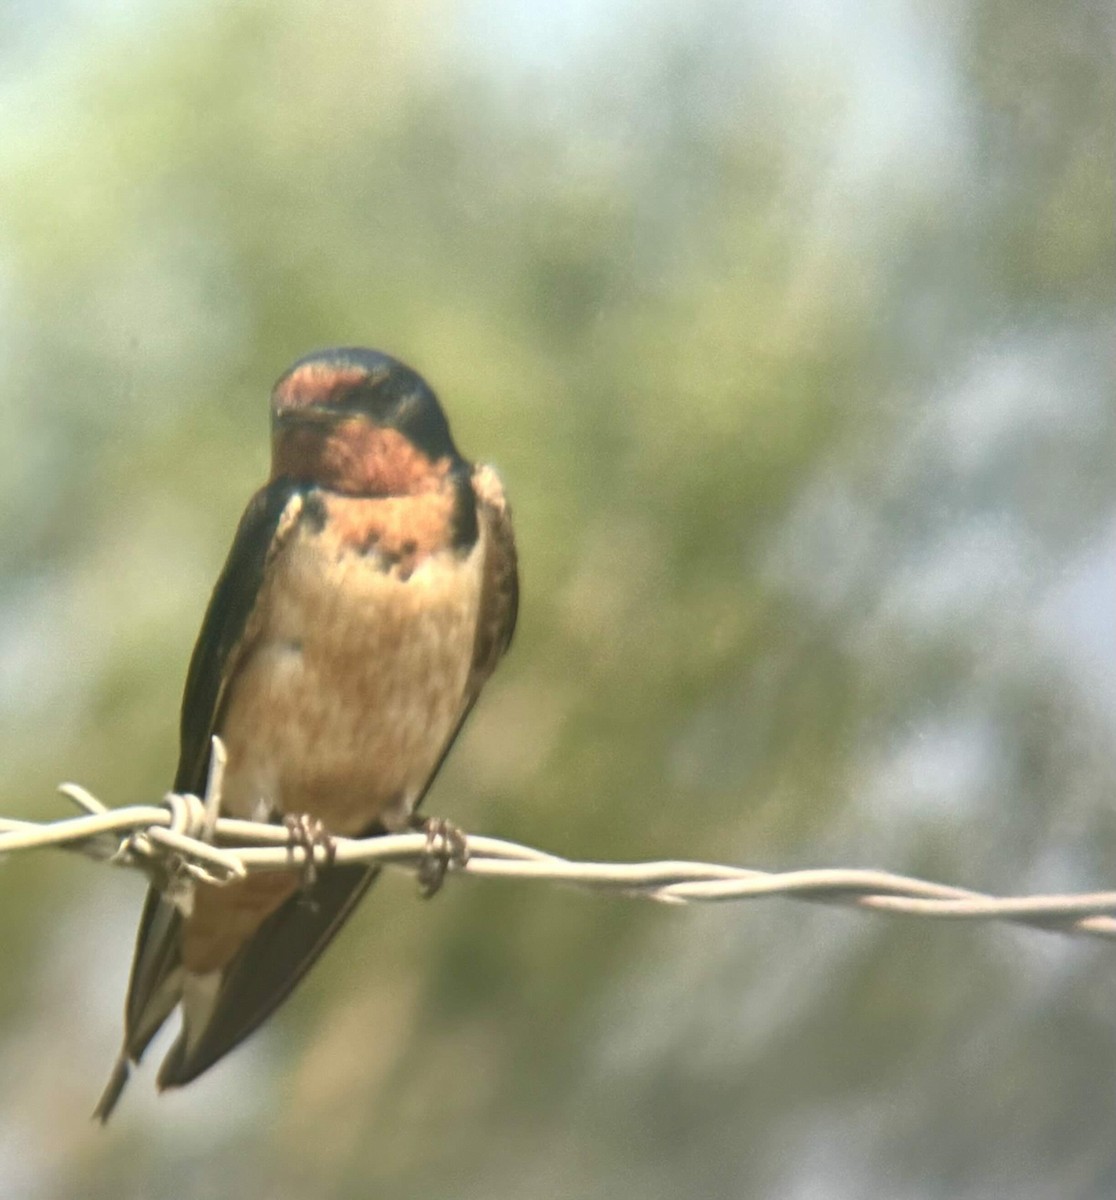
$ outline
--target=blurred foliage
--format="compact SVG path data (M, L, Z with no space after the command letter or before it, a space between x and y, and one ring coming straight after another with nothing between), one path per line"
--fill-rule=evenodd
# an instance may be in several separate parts
M0 145L0 309L7 325L0 386L0 811L44 814L65 775L120 803L161 794L172 774L179 688L197 623L244 501L266 472L266 393L286 364L316 345L370 343L415 364L440 391L464 452L499 465L515 507L524 585L520 632L429 803L466 826L584 857L708 857L767 865L870 863L1016 892L1111 885L1113 750L1113 512L1113 15L1107 3L816 4L796 13L766 3L579 7L567 19L506 0L226 5L187 0L96 18L79 6L1 23L8 128ZM189 1090L154 1101L144 1072L106 1134L83 1124L114 1052L138 882L45 856L4 863L0 1170L24 1196L330 1196L1111 1195L1111 950L993 929L931 927L786 906L687 913L495 883L460 884L426 907L405 881L386 879L270 1029Z

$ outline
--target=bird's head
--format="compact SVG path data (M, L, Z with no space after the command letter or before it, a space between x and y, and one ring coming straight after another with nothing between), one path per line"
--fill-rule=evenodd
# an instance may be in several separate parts
M286 477L311 483L351 495L383 496L412 494L433 489L462 461L435 393L415 371L383 353L361 348L338 348L316 352L297 361L275 384L271 399L272 447L272 478Z

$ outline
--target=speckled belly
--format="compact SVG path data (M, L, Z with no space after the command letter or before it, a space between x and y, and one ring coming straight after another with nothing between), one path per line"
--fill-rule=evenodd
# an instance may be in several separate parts
M309 813L338 834L356 834L378 820L392 827L403 822L432 772L460 716L475 640L483 547L479 542L465 558L448 551L427 556L406 573L386 566L376 555L338 547L305 525L296 531L269 571L259 610L266 614L232 686L221 730L229 755L223 809L233 814L258 818L274 812Z

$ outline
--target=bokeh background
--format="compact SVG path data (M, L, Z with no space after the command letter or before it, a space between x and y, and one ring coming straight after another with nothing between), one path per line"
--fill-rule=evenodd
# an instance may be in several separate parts
M1006 893L1111 888L1116 878L1116 374L1114 356L1115 16L1110 1L702 0L256 2L59 0L0 8L0 811L37 818L66 811L53 786L73 777L115 804L158 798L172 778L180 686L202 611L244 502L266 473L266 393L289 361L322 344L369 343L414 364L440 390L465 453L499 465L515 506L524 587L519 637L428 804L468 828L590 858L694 857L764 866L876 865ZM0 1194L6 1197L501 1197L1072 1198L1116 1195L1116 949L1009 927L929 924L776 901L687 911L512 883L458 882L424 905L404 877L385 878L305 985L265 1031L186 1092L156 1098L146 1069L105 1132L87 1119L115 1052L141 879L55 853L0 865Z

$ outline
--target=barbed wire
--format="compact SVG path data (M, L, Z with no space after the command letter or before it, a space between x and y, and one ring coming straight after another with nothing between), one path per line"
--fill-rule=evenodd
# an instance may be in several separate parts
M880 870L833 868L773 872L723 864L678 860L631 863L574 861L524 845L490 837L465 834L466 857L448 862L448 874L551 882L676 904L735 901L778 896L916 917L1006 921L1052 931L1116 939L1116 891L1000 897ZM225 885L259 871L326 869L333 863L379 865L419 872L432 856L428 833L388 834L365 838L297 839L286 827L218 816L225 757L220 740L215 738L206 797L167 794L162 804L110 808L78 784L64 783L58 790L82 809L85 815L40 822L0 818L0 859L11 853L54 847L76 851L93 859L142 870L159 881L191 881Z

